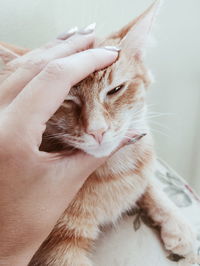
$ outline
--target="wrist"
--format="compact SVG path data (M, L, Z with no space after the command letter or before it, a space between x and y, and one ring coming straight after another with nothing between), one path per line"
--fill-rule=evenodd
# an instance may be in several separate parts
M27 254L23 253L25 254L20 254L13 256L9 256L3 257L5 256L0 256L0 266L27 266L29 263L31 259L34 254Z
M39 247L41 243L33 245L33 243L31 242L27 243L26 245L12 242L13 243L5 243L5 241L1 247L1 242L0 245L0 266L27 266L31 260L31 259Z

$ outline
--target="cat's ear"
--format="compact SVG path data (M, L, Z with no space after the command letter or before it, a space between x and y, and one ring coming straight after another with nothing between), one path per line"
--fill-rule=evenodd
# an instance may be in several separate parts
M119 40L119 46L130 56L137 56L141 57L143 54L147 45L149 36L150 34L153 23L156 16L161 3L161 1L157 0L142 14L134 20L124 27L118 32L109 37L110 38Z
M20 56L21 56L25 54L30 51L28 49L22 48L12 45L2 42L0 42L0 57L5 64L15 59Z

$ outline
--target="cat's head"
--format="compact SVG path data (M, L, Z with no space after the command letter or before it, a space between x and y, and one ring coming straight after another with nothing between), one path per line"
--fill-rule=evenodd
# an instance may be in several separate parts
M41 149L48 151L55 151L64 150L73 147L80 149L96 157L101 157L110 154L128 134L130 131L136 134L146 133L147 129L145 118L146 109L145 102L146 89L150 83L150 75L143 62L143 57L148 37L159 3L156 1L153 5L140 16L119 31L111 35L105 39L96 43L95 47L108 46L116 46L121 48L117 61L109 67L103 70L94 73L71 89L69 94L63 104L50 120L48 121L47 128L44 134Z

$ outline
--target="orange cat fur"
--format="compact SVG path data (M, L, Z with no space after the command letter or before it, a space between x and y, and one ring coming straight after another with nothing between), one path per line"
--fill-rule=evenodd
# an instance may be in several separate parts
M116 222L122 214L137 204L144 208L155 222L161 229L161 237L166 248L174 253L185 256L192 254L194 238L189 226L184 220L179 211L156 186L151 178L154 170L155 156L150 132L146 120L146 108L145 99L146 89L150 83L149 73L144 65L142 56L150 29L158 6L158 1L138 18L119 31L97 45L116 45L122 48L118 61L106 69L93 74L73 88L64 103L47 124L47 128L43 138L41 149L47 151L61 151L75 147L95 156L99 157L110 154L131 129L138 133L149 133L145 137L136 143L125 147L116 153L102 166L90 176L59 220L51 233L34 256L29 266L43 266L47 265L62 266L92 266L89 256L90 252L100 232L100 226Z

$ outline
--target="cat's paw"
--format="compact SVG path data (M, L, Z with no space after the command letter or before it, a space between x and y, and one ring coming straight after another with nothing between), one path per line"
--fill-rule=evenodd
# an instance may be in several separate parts
M183 217L176 217L171 216L166 222L162 224L161 231L161 237L164 243L166 249L170 251L175 254L177 254L184 257L189 259L193 257L195 254L196 240L194 232L193 232L191 227L186 221L181 218Z

